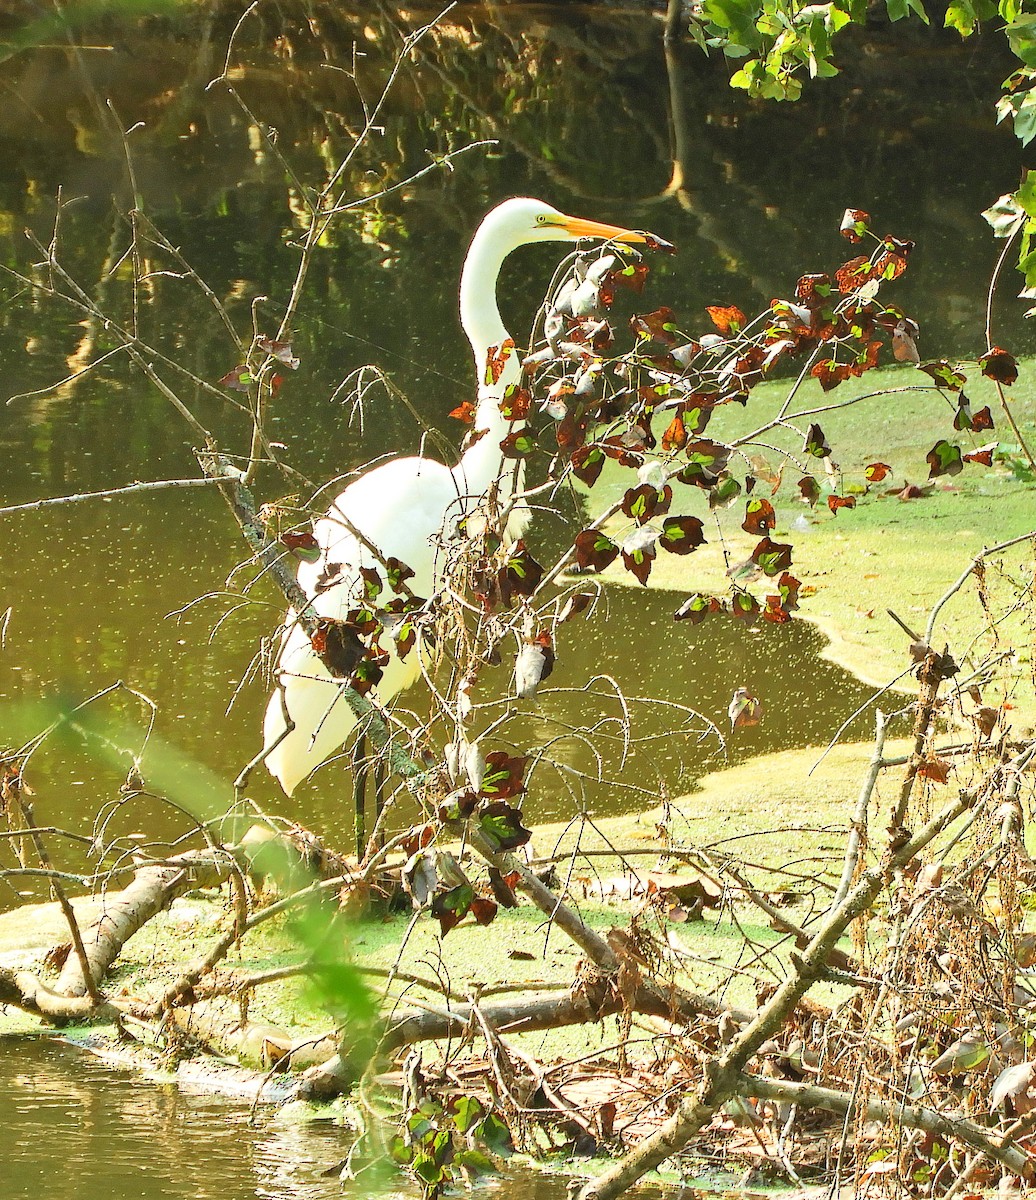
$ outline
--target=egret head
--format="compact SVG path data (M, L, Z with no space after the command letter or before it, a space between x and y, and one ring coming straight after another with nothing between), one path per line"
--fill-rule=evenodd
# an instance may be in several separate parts
M586 237L625 243L640 243L651 249L673 250L669 243L651 234L570 216L538 199L519 197L504 201L486 215L472 239L461 276L460 305L462 324L475 353L476 368L480 380L484 379L486 368L485 353L488 348L500 344L509 337L496 306L495 290L498 274L506 257L521 246L543 242L575 242Z
M501 245L512 249L522 245L547 241L575 241L585 238L594 238L630 243L644 243L661 248L668 248L668 244L652 235L566 214L540 200L526 197L517 197L505 201L492 210L482 224Z

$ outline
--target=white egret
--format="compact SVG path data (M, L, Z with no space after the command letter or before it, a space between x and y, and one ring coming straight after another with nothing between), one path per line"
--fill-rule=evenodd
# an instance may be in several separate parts
M532 243L596 238L631 243L657 243L650 235L566 215L536 199L514 197L488 212L474 235L463 266L459 293L461 322L473 351L478 389L472 439L454 469L420 455L394 460L365 472L340 493L312 531L320 547L320 560L298 566L298 580L319 616L341 621L357 605L362 592L361 568L378 568L377 559L354 533L354 529L385 558L395 557L414 570L409 585L417 596L431 597L437 588L439 547L445 532L480 503L496 482L498 505L504 510L523 486L523 465L503 460L499 443L516 428L499 411L505 390L520 379L520 361L498 311L495 286L504 259L518 247ZM264 734L267 766L287 794L344 744L355 724L355 717L295 616L289 611L276 669L276 686L265 713ZM413 682L421 669L416 652L401 660L393 655L376 689L384 701ZM517 538L529 516L519 503L513 508L505 535ZM285 710L295 727L286 734Z

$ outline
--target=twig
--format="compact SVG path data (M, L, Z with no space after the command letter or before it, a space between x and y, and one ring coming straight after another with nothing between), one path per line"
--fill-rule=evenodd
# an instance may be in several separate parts
M868 770L860 789L847 843L842 875L829 908L835 908L844 901L857 871L862 851L867 839L867 817L870 801L880 773L885 765L883 757L886 732L886 717L879 709L875 715L875 734L874 749Z
M47 871L51 872L50 883L51 889L61 909L69 928L75 954L83 973L87 994L92 1005L96 1008L103 1004L103 998L92 975L87 954L78 922L71 904L52 865L43 838L38 831L31 802L18 788L10 792L10 799L18 808L26 825L33 831L28 834L34 846L40 862Z
M698 1091L683 1100L673 1115L653 1134L643 1140L636 1149L587 1184L579 1194L580 1200L615 1200L646 1173L677 1152L709 1121L718 1107L737 1094L739 1076L750 1058L782 1025L803 996L826 971L828 958L848 926L871 906L888 879L977 801L973 794L963 791L958 799L945 808L912 837L888 855L886 861L862 873L840 906L829 912L804 952L793 959L795 970L721 1056L707 1063L705 1080Z
M42 499L11 506L0 507L0 516L21 512L34 511L44 508L98 499L105 499L137 493L212 485L220 483L218 479L205 477L197 478L140 482L111 489Z

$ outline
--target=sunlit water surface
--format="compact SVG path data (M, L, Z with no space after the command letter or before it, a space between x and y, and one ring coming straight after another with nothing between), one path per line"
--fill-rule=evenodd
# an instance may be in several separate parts
M330 1123L299 1125L278 1119L272 1108L253 1110L248 1102L142 1081L132 1074L113 1071L84 1051L53 1041L0 1039L0 1194L7 1200L368 1200L418 1197L393 1170L372 1182L369 1173L356 1181L340 1182L338 1168L351 1147L351 1135ZM510 1200L564 1200L565 1180L558 1176L513 1174L484 1188L486 1197L505 1196Z
M339 1180L321 1175L343 1157L349 1143L333 1127L280 1125L263 1109L252 1119L249 1103L201 1093L189 1094L170 1084L140 1083L134 1075L112 1071L84 1051L50 1041L0 1040L0 1155L4 1196L45 1200L59 1197L116 1200L242 1200L257 1196L269 1200L330 1200L341 1195Z

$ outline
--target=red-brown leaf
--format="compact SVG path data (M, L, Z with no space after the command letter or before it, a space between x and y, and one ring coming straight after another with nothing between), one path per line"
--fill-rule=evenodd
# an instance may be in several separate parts
M999 347L994 347L978 360L982 371L983 375L1003 385L1011 386L1017 379L1018 375L1017 361L1014 356L1007 351Z
M832 390L842 382L851 377L853 373L850 364L840 363L830 359L826 359L815 364L810 373L813 377L817 378L825 392Z
M724 337L735 336L743 330L746 323L746 316L737 306L707 306L706 310L717 329Z
M487 349L486 356L486 371L484 381L488 386L497 383L501 377L508 361L515 348L514 339L508 338L498 346L492 346Z
M862 210L847 208L844 213L840 226L840 232L851 244L860 242L869 225L870 219L870 214Z
M471 426L474 422L476 411L476 405L469 400L464 400L462 403L449 412L448 416Z
M837 514L837 511L842 508L855 508L857 499L853 496L840 496L832 494L828 496L827 501L829 508L833 514Z
M776 522L774 509L767 499L760 498L753 498L746 503L746 515L741 527L747 533L759 537L769 533L774 527Z

